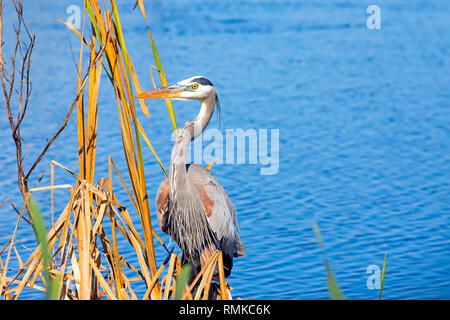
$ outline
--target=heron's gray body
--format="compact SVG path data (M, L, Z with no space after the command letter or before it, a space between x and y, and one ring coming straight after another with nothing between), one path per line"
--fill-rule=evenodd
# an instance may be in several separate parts
M175 202L171 200L170 191L168 195L166 211L158 211L158 218L161 230L169 235L179 246L183 253L183 260L193 265L197 272L217 248L224 253L225 272L227 276L231 271L233 257L238 257L245 254L245 248L241 241L237 232L238 228L233 204L223 188L211 173L197 164L189 164L185 166L189 183L189 192L182 191ZM163 189L170 183L166 178L161 184L157 194L161 195ZM205 209L205 197L212 206Z
M179 132L172 151L169 178L164 180L160 185L157 195L158 220L161 230L169 235L180 247L183 253L183 261L192 264L195 275L209 259L216 249L222 250L224 257L225 276L229 275L233 264L233 257L239 257L245 255L245 248L238 234L238 229L234 207L225 190L210 172L197 164L186 164L186 153L189 143L202 133L208 124L214 110L214 105L218 102L215 90L210 81L202 77L193 77L182 82L190 83L194 82L199 86L211 87L198 99L203 103L198 115L194 120L187 122Z

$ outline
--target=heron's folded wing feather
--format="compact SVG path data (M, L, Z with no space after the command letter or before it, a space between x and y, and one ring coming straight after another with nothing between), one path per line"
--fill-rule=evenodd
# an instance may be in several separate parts
M222 250L227 253L230 257L243 255L245 249L237 234L238 230L234 207L231 201L223 188L211 173L197 165L193 164L189 166L188 174L191 182L199 192L204 211L209 225L216 235L222 246Z
M158 189L156 199L157 211L157 215L158 221L161 231L167 233L167 220L168 216L169 186L169 182L167 178L166 179L162 181Z

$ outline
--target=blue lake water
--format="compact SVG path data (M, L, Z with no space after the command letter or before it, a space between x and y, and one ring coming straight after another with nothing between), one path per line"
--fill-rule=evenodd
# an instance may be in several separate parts
M242 239L247 248L246 256L236 260L229 282L234 289L232 293L245 299L329 299L322 253L313 232L313 222L319 225L330 264L344 295L351 299L377 299L378 291L367 288L367 268L372 265L382 266L384 255L387 251L387 268L383 298L388 299L450 299L450 128L450 3L434 0L410 1L376 1L381 10L381 30L369 30L366 25L368 1L214 1L145 1L152 31L169 83L195 75L205 75L216 85L223 112L222 132L228 129L279 129L279 172L274 175L260 175L261 165L238 164L214 165L212 171L227 191L236 208ZM67 20L66 8L78 1L37 1L25 0L25 18L37 38L32 63L33 91L28 114L22 125L22 135L25 140L25 167L29 167L63 120L76 92L76 68L73 61L78 59L79 42L76 36L57 20ZM112 156L124 177L126 172L114 93L107 77L103 75L99 111L96 181L107 174L108 155ZM153 88L148 70L153 58L140 10L132 11L130 1L118 1L127 46L144 89ZM45 170L40 186L50 185L50 160L55 160L72 169L77 170L76 115L29 179L31 186ZM15 153L6 116L3 111L0 120L0 202L10 196L20 207L21 203L17 185ZM151 120L139 113L139 118L163 162L168 167L172 145L170 121L164 101L149 101ZM149 195L153 200L163 174L146 146L144 152ZM0 248L12 233L17 217L6 204L0 211ZM198 104L175 101L174 105L179 127L198 113ZM34 247L32 231L24 224L17 235L25 246ZM140 220L116 180L119 200L130 207L137 225ZM36 195L49 220L49 192ZM63 170L56 170L56 183L75 183ZM14 16L6 10L4 29L10 28ZM42 298L42 293L29 291L22 298ZM158 246L158 261L165 259L165 251ZM155 224L155 203L151 201L152 218ZM215 116L209 128L219 128ZM61 198L68 197L67 191L57 191ZM121 248L125 255L130 248L124 243ZM13 37L6 33L7 44Z

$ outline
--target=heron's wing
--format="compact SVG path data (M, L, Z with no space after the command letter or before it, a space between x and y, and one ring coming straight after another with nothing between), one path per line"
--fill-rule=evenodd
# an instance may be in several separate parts
M219 241L224 252L231 257L241 256L245 254L245 248L238 235L238 228L236 219L234 206L223 188L213 175L202 167L195 164L191 164L188 169L188 178L201 199L202 205L209 225Z
M158 221L161 231L167 233L167 228L168 208L169 186L169 181L166 177L166 179L162 181L158 189L156 198L157 210L157 215Z

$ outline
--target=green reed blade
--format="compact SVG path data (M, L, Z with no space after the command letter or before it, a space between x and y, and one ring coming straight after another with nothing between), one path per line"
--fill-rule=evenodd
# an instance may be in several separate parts
M160 80L162 86L167 86L167 83L164 71L158 52L154 41L149 28L146 16L145 11L144 5L142 1L139 1L139 5L140 9L145 21L148 36L151 43L152 50L155 62ZM169 114L175 134L177 135L177 128L175 115L172 104L172 100L166 99L166 103Z
M47 300L55 300L58 298L59 278L51 278L49 273L50 263L49 247L47 237L47 233L43 218L41 212L34 199L30 195L28 203L29 208L32 218L32 224L35 235L40 247L41 251L41 257L43 262L44 270L44 277L47 285L46 296Z
M386 267L386 262L387 252L385 252L384 260L383 265L381 281L380 285L379 300L381 300L383 288L384 286L385 275Z
M324 249L323 242L318 226L314 222L313 227L313 229L316 237L323 252L324 258L324 263L327 274L327 280L329 293L332 300L345 300L345 298L340 289L334 276L330 266Z
M100 46L100 47L104 46L102 44L101 34L98 27L97 21L95 17L94 13L90 4L88 0L85 1L86 7L86 9L91 21L95 31L97 39L99 40Z
M185 265L184 265L177 280L175 294L175 300L180 300L182 296L183 292L183 290L188 282L191 275L191 271L192 269L191 265L187 264Z

